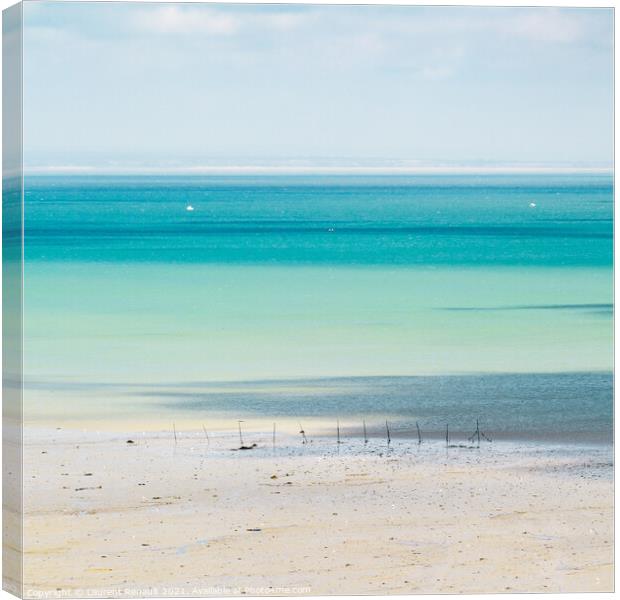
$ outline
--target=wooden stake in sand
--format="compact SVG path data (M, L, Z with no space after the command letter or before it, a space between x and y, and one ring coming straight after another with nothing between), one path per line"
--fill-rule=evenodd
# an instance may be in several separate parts
M416 420L416 426L418 438L418 444L421 444L422 442L421 430L420 429L419 424Z
M300 425L300 432L299 432L302 436L302 443L305 444L307 443L307 439L305 433L305 432L301 424Z
M479 419L476 419L476 429L474 433L467 439L472 442L473 442L475 438L477 441L477 445L478 449L480 447L480 443L481 437L487 441L491 442L491 439L488 438L484 433L485 432L480 431L479 424Z
M363 428L364 444L367 444L368 442L367 432L365 420L363 420Z
M210 445L210 441L208 433L204 425L202 425L202 427L207 443L207 445Z
M386 421L386 425L387 443L388 447L390 446L391 442L391 438L389 426L387 419Z
M339 420L337 420L337 444L341 444L342 443L340 439L340 433Z
M447 423L446 425L446 447L450 446L449 445L449 427Z
M238 429L240 441L240 447L243 447L244 445L242 434L241 425L242 422L245 422L240 420L238 422Z
M173 431L175 446L177 443L177 436L175 424L173 421Z

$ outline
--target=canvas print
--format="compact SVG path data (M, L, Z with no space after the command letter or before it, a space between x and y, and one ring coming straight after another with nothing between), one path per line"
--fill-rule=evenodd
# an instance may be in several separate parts
M376 595L439 593L608 592L613 590L613 8L62 2L17 3L3 14L3 389L3 589L24 598Z

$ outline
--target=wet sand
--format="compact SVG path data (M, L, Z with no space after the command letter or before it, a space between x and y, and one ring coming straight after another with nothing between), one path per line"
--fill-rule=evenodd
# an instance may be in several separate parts
M440 441L395 440L388 451L384 440L345 439L339 447L332 438L318 438L303 446L297 436L279 435L275 451L269 433L246 432L245 443L258 443L255 450L233 451L240 443L234 431L211 433L208 443L203 431L178 431L177 444L169 432L117 433L29 427L25 433L25 549L24 592L27 597L243 595L270 594L367 594L613 591L613 511L612 450L607 446L576 447L494 442L477 448L447 447Z

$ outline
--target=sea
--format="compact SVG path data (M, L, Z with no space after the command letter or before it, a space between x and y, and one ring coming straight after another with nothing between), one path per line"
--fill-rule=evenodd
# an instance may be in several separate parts
M477 418L489 436L611 444L613 428L613 177L605 174L542 174L442 175L27 176L24 183L24 417L27 422L52 422L60 418L172 420L187 417L239 420L310 418L381 425L388 419L395 431L414 432L416 423L439 436L448 421L456 431L468 431Z

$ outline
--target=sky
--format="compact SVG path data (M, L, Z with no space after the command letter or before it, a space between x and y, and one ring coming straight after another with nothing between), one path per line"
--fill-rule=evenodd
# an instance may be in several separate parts
M610 166L613 160L613 11L609 9L373 6L98 3L24 2L24 164L32 172L201 169L215 166L237 167L338 168L504 165L549 166Z

